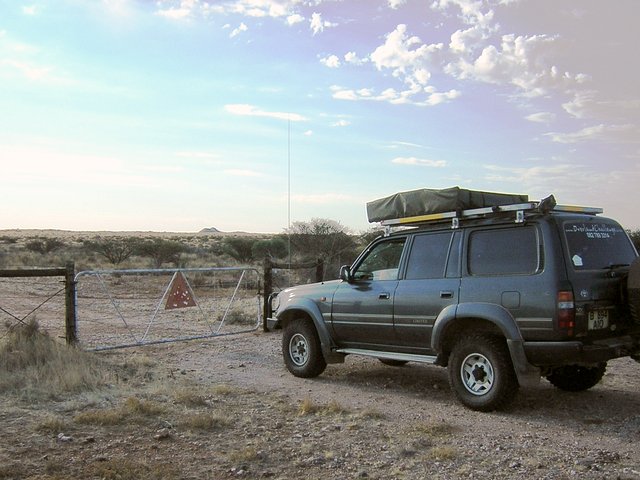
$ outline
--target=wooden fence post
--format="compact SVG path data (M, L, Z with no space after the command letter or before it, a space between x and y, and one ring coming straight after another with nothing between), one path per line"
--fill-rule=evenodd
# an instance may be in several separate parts
M263 268L264 272L263 274L264 280L263 313L263 331L268 332L267 323L267 319L271 314L271 307L269 303L269 298L273 291L273 263L269 257L265 257L263 264Z
M66 308L65 319L65 333L66 343L69 345L75 345L77 342L77 328L76 305L76 293L75 270L74 262L71 261L66 263L65 280L65 304Z

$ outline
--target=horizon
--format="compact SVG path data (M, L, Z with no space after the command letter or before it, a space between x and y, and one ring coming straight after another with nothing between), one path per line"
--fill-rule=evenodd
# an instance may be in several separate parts
M209 224L224 232L280 233L293 222L327 217L353 231L365 231L376 226L367 222L366 203L402 191L453 187L528 195L532 201L554 194L558 203L600 207L626 229L639 230L640 138L640 67L635 50L640 38L635 22L640 16L640 1L599 2L538 0L177 0L26 1L0 0L0 110L0 156L3 160L0 227L10 230L197 232Z

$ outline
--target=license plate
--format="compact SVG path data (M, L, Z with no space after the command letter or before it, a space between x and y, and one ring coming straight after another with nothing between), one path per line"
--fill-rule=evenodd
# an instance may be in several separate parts
M609 324L609 312L606 310L593 310L588 312L588 330L595 330L608 328Z

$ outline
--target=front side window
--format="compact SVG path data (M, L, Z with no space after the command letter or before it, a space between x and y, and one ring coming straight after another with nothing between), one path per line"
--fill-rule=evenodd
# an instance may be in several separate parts
M384 241L374 245L362 262L358 265L353 273L354 280L394 280L398 278L398 272L403 249L405 242L405 238L400 238L387 241Z
M540 269L538 238L535 227L531 226L525 226L514 228L476 231L470 234L468 252L468 269L470 274L477 275L533 274Z
M565 222L564 227L564 232L568 248L570 261L576 270L600 269L608 268L615 265L630 265L636 256L631 243L621 226L612 222L594 221L592 222Z

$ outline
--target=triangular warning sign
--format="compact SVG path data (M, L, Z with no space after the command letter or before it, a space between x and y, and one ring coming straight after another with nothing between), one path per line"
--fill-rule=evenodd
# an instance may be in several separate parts
M194 295L184 276L181 272L177 272L174 277L170 286L169 292L165 306L165 310L191 307L196 306Z

